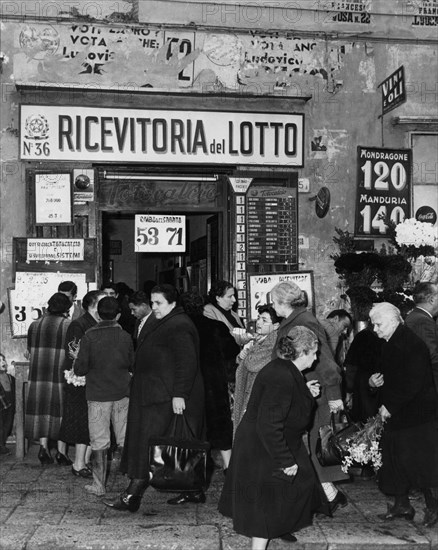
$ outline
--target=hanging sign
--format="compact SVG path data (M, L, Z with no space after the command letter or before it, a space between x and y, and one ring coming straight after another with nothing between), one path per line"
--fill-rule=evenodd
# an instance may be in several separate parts
M388 230L384 219L388 218L397 224L410 217L411 206L410 183L412 160L412 152L409 148L398 150L358 146L357 176L357 186L355 229L355 236L385 236Z
M173 215L147 214L135 215L135 252L150 252L154 253L163 252L171 252L182 253L186 251L186 233L185 226L186 216Z
M80 261L84 260L84 239L27 239L27 261Z
M65 173L39 173L35 174L35 221L36 225L72 225L72 197L71 174L67 172Z
M397 107L406 101L406 93L405 82L404 67L402 66L384 80L378 87L381 87L382 91L382 114L384 115Z
M303 167L304 114L212 111L138 109L28 105L20 105L20 160L55 161L126 162L218 164Z
M233 177L229 177L229 180L235 194L236 193L241 193L245 194L247 191L253 179L254 178L245 178Z

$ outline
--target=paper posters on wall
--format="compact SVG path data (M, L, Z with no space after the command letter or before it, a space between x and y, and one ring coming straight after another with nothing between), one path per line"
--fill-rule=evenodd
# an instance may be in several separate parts
M72 281L78 286L78 298L81 299L88 291L85 274L71 273L64 273L16 272L16 280L15 289L9 289L9 308L12 338L26 337L30 324L42 317L46 309L48 300L53 294L57 292L58 286L62 281Z
M313 271L302 271L300 272L294 272L278 274L273 273L252 275L249 276L250 298L250 314L249 318L253 320L257 318L257 308L262 305L272 304L271 291L275 285L281 282L294 282L306 293L308 301L307 309L314 309L314 294Z

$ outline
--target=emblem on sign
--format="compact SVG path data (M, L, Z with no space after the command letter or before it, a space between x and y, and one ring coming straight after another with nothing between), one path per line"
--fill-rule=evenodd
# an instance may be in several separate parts
M25 127L25 138L33 140L42 140L47 139L48 135L49 127L48 122L45 116L38 114L32 115L26 118Z

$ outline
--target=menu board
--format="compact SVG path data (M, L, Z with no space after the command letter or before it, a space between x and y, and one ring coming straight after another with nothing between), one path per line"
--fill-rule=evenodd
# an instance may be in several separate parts
M246 201L247 229L247 264L287 264L294 269L298 267L297 188L267 186L250 188L248 192Z

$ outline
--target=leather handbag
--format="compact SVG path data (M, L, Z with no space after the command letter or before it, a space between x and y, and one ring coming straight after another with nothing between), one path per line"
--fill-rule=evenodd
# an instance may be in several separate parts
M165 436L149 439L149 458L152 476L149 484L161 492L197 492L206 488L207 482L207 456L210 445L206 442L196 439L184 415L175 414Z
M348 452L348 441L356 433L362 429L363 425L359 422L353 422L346 411L341 411L341 416L344 416L344 421L339 423L335 423L335 415L331 412L330 424L324 425L319 428L319 434L316 446L316 455L319 462L322 466L326 466L341 465L343 459Z

